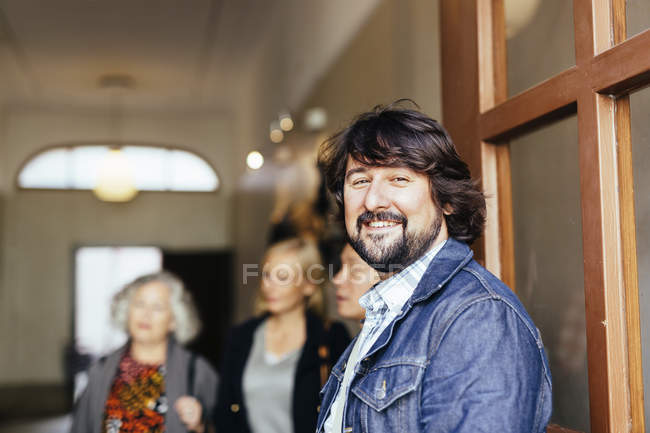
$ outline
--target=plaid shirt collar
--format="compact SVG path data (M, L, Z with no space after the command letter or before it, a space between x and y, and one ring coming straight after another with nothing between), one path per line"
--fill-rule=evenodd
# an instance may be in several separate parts
M381 315L385 311L389 310L395 315L399 314L406 303L413 293L432 260L445 244L446 240L430 250L416 261L400 272L385 280L381 281L359 299L359 303L366 311L366 319L377 314Z

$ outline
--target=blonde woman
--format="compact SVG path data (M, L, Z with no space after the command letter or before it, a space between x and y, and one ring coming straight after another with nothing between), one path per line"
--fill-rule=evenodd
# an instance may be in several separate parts
M126 286L115 296L112 308L112 319L128 333L129 339L126 345L94 364L89 372L89 384L76 405L72 429L72 433L126 433L135 432L166 433L203 432L211 430L212 424L208 421L214 409L218 380L216 373L205 360L182 348L180 344L188 342L198 333L199 323L189 294L180 280L170 273L161 272L141 277Z
M262 263L262 281L259 293L259 309L264 313L232 329L225 351L222 373L224 380L220 388L216 420L219 431L234 433L277 433L315 431L319 407L319 391L328 373L328 366L334 364L349 342L349 336L341 323L326 324L321 317L323 306L323 285L325 281L325 272L316 243L309 239L293 238L274 244L267 250Z

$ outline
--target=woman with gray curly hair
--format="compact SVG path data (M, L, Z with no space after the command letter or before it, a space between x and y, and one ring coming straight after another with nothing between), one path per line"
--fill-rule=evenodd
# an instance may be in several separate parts
M213 425L208 416L213 413L218 383L217 374L204 359L179 346L188 342L198 334L200 326L191 297L178 277L165 271L143 276L126 285L114 298L111 308L113 321L128 333L129 339L126 345L95 363L90 369L88 386L75 407L72 433L127 433L138 431L176 433L208 431Z

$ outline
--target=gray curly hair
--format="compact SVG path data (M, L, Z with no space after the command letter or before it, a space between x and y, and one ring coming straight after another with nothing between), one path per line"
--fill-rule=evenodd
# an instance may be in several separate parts
M129 283L114 296L111 307L111 314L113 322L121 329L128 333L128 325L127 327L129 305L133 295L139 288L151 282L160 282L170 288L170 302L172 312L176 326L173 332L176 339L179 343L183 344L188 342L195 338L200 330L201 324L191 295L186 289L183 282L175 275L167 271L162 271L139 277Z

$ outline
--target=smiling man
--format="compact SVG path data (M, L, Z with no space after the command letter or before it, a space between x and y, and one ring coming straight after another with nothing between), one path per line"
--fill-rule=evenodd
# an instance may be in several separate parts
M472 180L467 165L460 159L450 138L440 124L420 112L394 106L380 107L359 116L352 124L324 143L319 154L319 163L324 169L328 186L341 208L350 244L363 259L378 271L381 281L360 299L366 318L361 332L339 360L323 390L318 432L428 432L451 433L501 432L516 433L545 431L552 408L550 373L539 332L517 298L509 288L472 259L472 252L468 246L482 233L485 219L485 197Z

